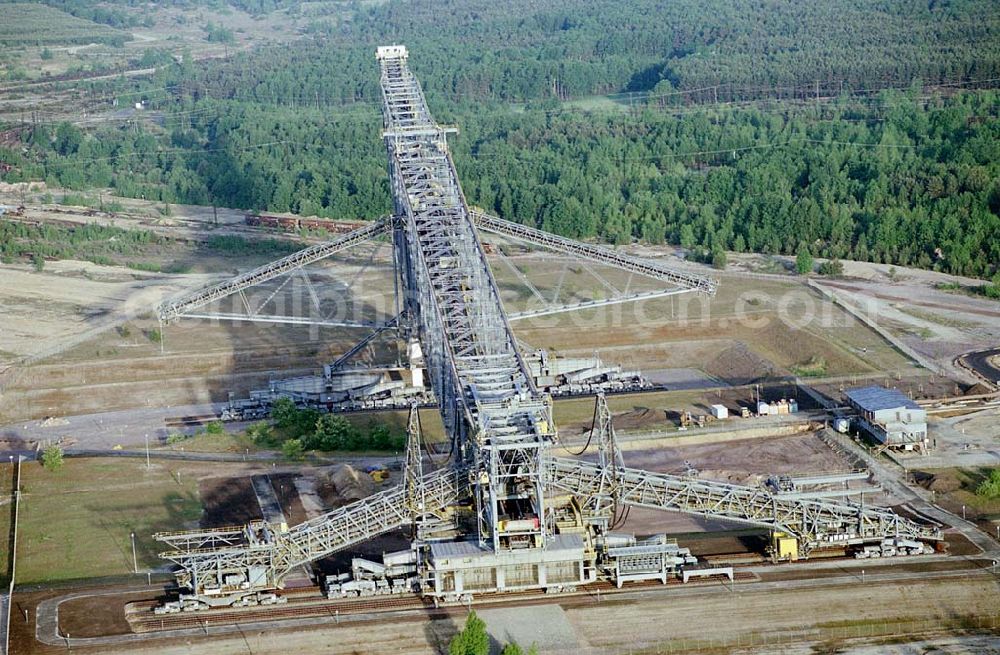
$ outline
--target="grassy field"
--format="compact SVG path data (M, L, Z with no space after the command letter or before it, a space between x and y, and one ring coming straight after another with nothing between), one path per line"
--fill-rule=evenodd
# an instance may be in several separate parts
M672 299L658 299L530 319L514 323L517 334L531 345L580 354L587 352L607 353L608 361L647 370L663 367L693 367L733 382L762 375L763 371L747 371L730 376L726 362L713 363L702 346L713 341L718 343L710 349L721 353L730 343L739 342L783 372L823 361L822 371L814 370L815 375L837 376L909 369L909 362L873 331L856 322L838 307L815 296L797 280L747 280L735 276L723 278L717 295L711 299L689 294ZM560 262L522 259L517 262L548 299L562 280L560 302L607 295L581 271L577 275L572 269L563 280ZM502 270L497 276L513 312L531 304L528 296L518 293L509 274ZM601 268L601 275L619 288L646 290L625 273ZM617 347L642 345L642 356L632 361L627 351L610 353ZM659 354L648 352L653 345L664 346Z
M4 20L0 22L0 45L57 43L70 44L105 43L121 45L130 38L128 34L110 27L89 21L41 4L13 3L3 5L3 14Z
M0 576L0 588L5 588L9 583L11 561L9 548L13 515L13 505L7 501L12 499L12 485L13 479L12 466L8 464L0 465L0 501L7 504L0 504L0 541Z
M234 433L214 434L202 433L162 447L156 450L166 450L211 453L232 453L257 452L259 449L245 433Z
M58 472L49 472L36 463L23 464L23 490L19 530L17 584L23 584L127 574L132 571L130 532L135 532L140 570L164 564L156 555L162 548L149 536L157 531L182 529L195 523L203 511L197 490L197 472L217 470L218 464L195 465L190 463L169 466L157 464L147 471L142 460L68 459Z

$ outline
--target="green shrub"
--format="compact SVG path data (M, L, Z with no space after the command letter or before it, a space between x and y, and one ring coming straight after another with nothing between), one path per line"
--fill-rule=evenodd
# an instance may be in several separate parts
M984 481L977 486L976 490L976 494L981 497L989 499L996 499L1000 498L1000 468L993 468Z
M725 269L727 265L727 256L724 250L720 249L716 249L712 252L711 259L711 265L715 268L721 270Z
M225 433L225 429L223 423L220 421L212 421L205 426L205 433L213 435L220 435Z
M838 277L843 275L844 270L843 263L839 260L833 259L822 263L819 265L818 270L819 274L832 277Z
M348 420L335 414L324 414L317 419L314 425L314 431L302 439L306 448L313 450L329 451L354 449L359 440L358 432Z
M155 262L130 261L126 262L126 267L130 269L148 272L160 272L161 268L159 264Z
M54 444L46 447L43 451L41 457L41 462L44 468L50 471L57 471L63 466L64 460L64 452L60 446Z
M305 450L302 443L299 439L289 439L283 443L281 448L283 456L288 459L297 460L302 458Z
M255 445L263 447L275 447L281 444L281 439L275 435L270 425L265 422L260 422L250 425L246 430L246 436L252 440Z

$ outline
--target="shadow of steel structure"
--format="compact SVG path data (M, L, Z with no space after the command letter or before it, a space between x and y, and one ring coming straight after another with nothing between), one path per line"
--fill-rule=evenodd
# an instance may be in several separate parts
M375 331L396 328L404 338L418 339L453 453L445 469L423 473L413 414L403 484L284 530L257 520L248 526L156 534L169 549L161 555L179 566L178 581L195 602L211 606L225 605L280 588L285 577L296 568L400 527L451 521L469 552L498 561L488 589L543 587L551 583L554 573L512 583L518 561L541 570L548 549L564 548L582 562L566 580L584 582L595 578L593 563L619 509L631 505L686 512L765 526L797 539L801 554L824 544L862 543L889 538L939 540L939 530L904 519L885 509L843 502L782 498L764 488L741 487L627 468L615 442L611 415L603 395L598 396L593 433L600 455L597 464L551 456L550 447L557 439L550 398L536 389L521 355L477 230L487 231L664 282L662 291L615 295L599 301L539 309L528 316L678 293L714 294L717 281L595 245L583 244L469 209L446 143L449 129L434 122L418 81L409 70L405 46L378 47L383 97L384 134L395 213L329 243L314 246L210 288L164 303L158 310L163 322L191 316L267 321L245 302L246 315L213 314L203 309L220 298L232 295L374 238L391 233L396 275L396 316ZM565 536L552 499L570 497L581 518L573 527L585 537ZM457 506L475 515L472 527L458 520Z

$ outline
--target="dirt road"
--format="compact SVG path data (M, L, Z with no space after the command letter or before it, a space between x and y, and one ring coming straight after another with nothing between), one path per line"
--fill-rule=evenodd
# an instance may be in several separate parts
M961 357L962 362L976 372L992 382L993 384L1000 385L1000 348L970 353Z
M708 648L731 650L754 643L757 652L787 652L790 646L801 648L811 644L864 643L863 636L932 631L949 632L960 625L996 622L1000 598L995 575L985 570L961 570L925 574L900 571L896 573L870 573L862 579L855 571L825 579L810 578L738 585L732 590L724 583L702 587L674 587L610 597L588 597L520 607L523 622L542 615L551 622L555 643L541 645L541 652L561 655L635 652L647 649L676 652ZM141 641L115 646L85 648L88 653L131 653L147 655L225 655L290 652L312 655L346 655L360 652L426 655L442 652L464 619L465 608L453 608L444 612L394 618L381 614L377 620L339 623L336 617L312 621L306 619L280 624L250 624L225 628L228 634L212 636L216 628L207 628L208 635L195 633L155 642ZM63 652L65 647L35 647L32 652ZM85 646L86 640L79 640L73 649Z

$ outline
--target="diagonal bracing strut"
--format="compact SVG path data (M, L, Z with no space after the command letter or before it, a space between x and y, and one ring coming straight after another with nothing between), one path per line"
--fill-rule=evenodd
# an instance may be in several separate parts
M193 311L214 301L263 283L312 263L320 260L386 233L392 228L392 218L383 217L336 240L309 247L214 286L191 293L162 303L157 309L161 321L168 322L184 316L192 315ZM223 318L235 318L230 315Z

